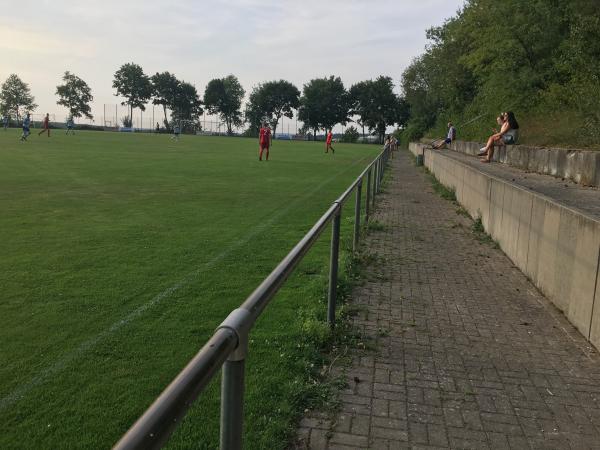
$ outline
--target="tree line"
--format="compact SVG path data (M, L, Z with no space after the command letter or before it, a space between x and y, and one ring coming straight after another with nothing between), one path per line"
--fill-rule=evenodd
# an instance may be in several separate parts
M116 91L115 95L124 98L122 105L129 107L127 116L122 119L124 126L131 126L133 110L137 108L143 111L148 103L162 106L164 127L170 129L174 123L185 125L199 125L200 117L204 111L218 116L226 125L228 134L232 134L234 128L247 124L246 135L256 136L262 122L266 122L276 131L282 117L292 118L295 110L303 126L301 132L316 135L321 130L331 130L335 124L346 124L356 121L363 133L376 134L382 139L388 126L403 126L408 119L408 106L404 99L395 94L392 78L385 76L359 82L346 89L340 77L333 76L313 79L304 84L301 91L291 82L284 80L275 80L261 83L253 88L244 109L242 105L246 92L235 75L210 80L205 89L202 98L193 84L180 80L168 71L148 76L138 64L125 63L115 72L112 86ZM67 108L71 116L92 118L90 103L94 100L90 88L84 80L67 71L63 76L62 84L56 87L57 103ZM13 73L2 85L0 92L0 112L19 118L21 111L33 111L37 106L28 85ZM355 128L348 136L357 137Z
M410 119L404 132L406 140L414 139L431 132L441 133L447 121L464 122L483 116L460 131L462 137L479 138L485 133L489 133L490 123L501 111L512 110L519 116L523 131L534 139L543 139L545 134L556 143L565 140L580 143L598 142L600 133L600 9L596 0L467 0L456 16L427 31L428 44L424 53L413 61L403 74L401 84L404 98L410 109Z

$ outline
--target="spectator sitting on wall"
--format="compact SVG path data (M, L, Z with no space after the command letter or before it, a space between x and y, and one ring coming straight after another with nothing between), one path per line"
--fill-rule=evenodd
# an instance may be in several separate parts
M496 133L500 132L500 131L505 120L504 119L504 113L501 113L496 119L496 120L498 127L493 129L493 132Z
M447 145L451 144L456 138L456 129L453 125L452 122L448 122L447 127L448 125L448 128L447 137L443 140L432 146L433 149L440 149Z
M478 155L482 157L480 162L490 163L492 159L495 145L509 145L516 144L518 137L518 133L519 125L512 111L503 113L502 118L503 122L499 132L492 135L488 140L486 146L482 147Z

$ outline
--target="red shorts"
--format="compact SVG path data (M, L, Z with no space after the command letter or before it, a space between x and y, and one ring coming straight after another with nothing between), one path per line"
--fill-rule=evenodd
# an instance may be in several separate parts
M260 142L259 146L261 150L262 149L269 149L269 142Z

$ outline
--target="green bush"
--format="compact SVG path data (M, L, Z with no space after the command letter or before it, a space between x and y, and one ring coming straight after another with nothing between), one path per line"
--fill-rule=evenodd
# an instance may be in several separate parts
M342 138L342 142L353 143L357 142L358 139L360 135L359 131L353 126L349 126L345 131Z

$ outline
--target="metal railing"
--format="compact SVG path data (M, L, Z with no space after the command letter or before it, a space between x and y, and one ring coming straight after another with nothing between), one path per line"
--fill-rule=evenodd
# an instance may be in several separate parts
M239 307L231 312L204 346L145 412L114 446L114 450L160 448L167 440L194 401L222 367L220 430L220 449L225 450L242 449L245 359L248 351L248 335L256 320L330 222L332 226L327 321L332 328L335 322L340 234L340 221L342 206L356 188L353 248L355 252L359 243L363 183L366 175L366 193L365 210L367 222L375 203L375 195L380 192L385 166L389 158L389 151L385 150L380 153L321 217L271 273Z

